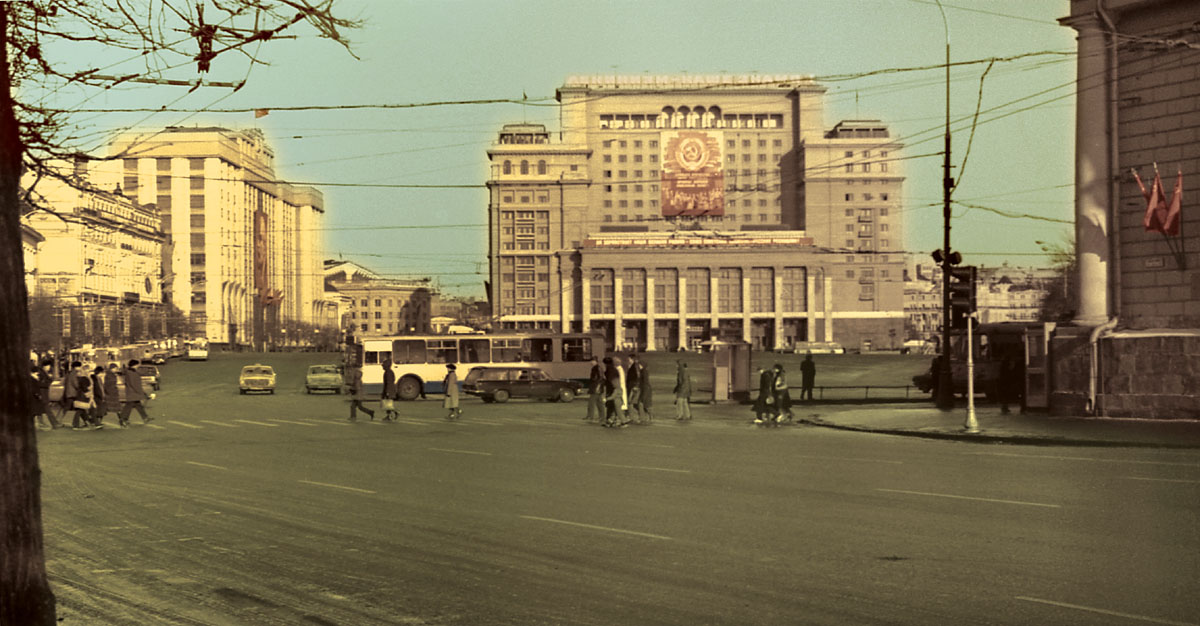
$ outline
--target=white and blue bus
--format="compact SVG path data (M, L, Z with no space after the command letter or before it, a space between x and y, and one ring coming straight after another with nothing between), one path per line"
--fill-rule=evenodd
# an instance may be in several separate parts
M442 393L447 364L455 363L460 382L473 367L494 365L539 367L552 378L587 382L590 374L590 358L605 356L604 335L587 333L545 333L516 331L483 335L412 335L357 339L347 346L346 365L362 367L364 392L368 396L377 396L382 389L384 359L390 358L396 377L399 398L412 401L425 393Z

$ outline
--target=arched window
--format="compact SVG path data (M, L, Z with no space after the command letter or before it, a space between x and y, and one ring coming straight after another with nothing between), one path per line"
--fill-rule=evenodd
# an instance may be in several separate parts
M520 175L529 175L529 164L527 160L522 160L520 164Z
M539 160L538 165L538 174L543 175L547 174L547 165L545 160Z
M503 163L502 170L504 175L510 175L512 172L512 162L506 159Z

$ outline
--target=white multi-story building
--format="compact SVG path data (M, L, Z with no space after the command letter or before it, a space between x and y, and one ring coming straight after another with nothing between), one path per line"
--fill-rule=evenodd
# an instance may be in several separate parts
M258 129L236 130L216 127L194 128L169 127L160 131L122 136L110 146L110 160L100 166L125 195L156 207L171 243L164 257L164 288L169 299L190 318L192 333L217 344L248 344L256 346L287 341L289 328L293 333L318 326L327 318L323 296L320 235L324 217L324 201L318 190L279 183L274 171L274 153Z

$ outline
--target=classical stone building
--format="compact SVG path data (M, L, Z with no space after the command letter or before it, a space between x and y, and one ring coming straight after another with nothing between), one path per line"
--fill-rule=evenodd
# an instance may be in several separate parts
M806 77L571 77L557 92L562 120L559 132L531 124L505 125L488 151L490 298L499 327L602 331L614 347L670 351L716 337L746 340L761 349L785 349L805 340L881 347L903 339L902 227L897 210L903 176L898 160L901 147L879 121L845 121L829 128L823 120L823 87Z
M325 289L330 299L342 302L344 307L341 323L343 329L356 336L362 337L410 334L427 334L433 332L431 321L433 292L429 280L405 281L385 279L366 268L351 262L326 260L324 270Z
M217 127L169 127L158 131L123 135L109 146L110 160L99 167L128 196L145 205L155 205L170 241L164 264L166 297L188 316L193 335L206 337L212 344L261 346L284 341L288 329L310 328L325 320L321 258L324 200L319 190L280 183L274 171L274 152L258 129L237 130Z
M1147 204L1132 172L1148 183L1160 171L1168 200L1179 175L1185 190L1195 190L1200 179L1200 109L1195 105L1200 95L1200 40L1195 27L1200 21L1200 3L1184 0L1070 0L1070 15L1060 22L1078 32L1076 107L1076 246L1080 292L1074 326L1059 326L1053 347L1054 369L1052 404L1055 411L1141 417L1200 417L1200 402L1191 383L1200 366L1200 230L1194 223L1200 204L1192 192L1182 194L1182 228L1172 233L1153 232L1145 227Z
M23 217L23 223L43 239L37 248L36 267L26 267L27 278L36 278L29 291L31 311L39 315L55 315L54 331L41 335L61 334L66 344L91 343L101 344L120 343L160 336L164 333L162 286L162 250L166 240L155 208L139 204L119 192L98 188L87 176L76 176L71 184L54 177L42 178L33 189L34 204ZM25 184L32 184L32 177L26 177ZM38 320L40 329L46 320Z

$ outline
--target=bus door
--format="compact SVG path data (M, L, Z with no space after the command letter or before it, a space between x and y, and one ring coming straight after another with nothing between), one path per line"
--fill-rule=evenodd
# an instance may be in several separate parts
M1047 409L1049 405L1050 390L1048 382L1049 364L1048 353L1051 337L1056 326L1052 321L1044 324L1031 326L1027 328L1024 335L1025 353L1025 407L1030 408Z

